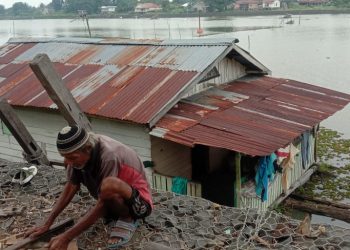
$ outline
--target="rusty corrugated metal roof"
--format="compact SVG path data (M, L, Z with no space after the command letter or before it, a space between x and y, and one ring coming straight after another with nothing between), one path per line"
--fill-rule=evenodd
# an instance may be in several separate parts
M300 82L284 79L268 77L260 77L234 81L229 84L199 94L180 102L167 113L156 125L150 134L189 146L200 144L215 147L228 149L250 155L267 155L288 144L305 131L310 129L317 124L341 109L350 102L350 95Z
M46 53L54 64L57 71L85 113L92 115L124 120L145 124L153 121L160 111L165 112L170 109L172 104L182 98L178 93L198 81L198 77L219 58L227 54L233 43L233 39L222 41L213 39L207 40L197 40L169 41L114 39L96 39L80 38L74 39L60 38L26 39L19 38L11 40L0 48L0 96L7 99L13 105L34 107L51 108L57 107L50 99L28 66L29 62L39 53Z

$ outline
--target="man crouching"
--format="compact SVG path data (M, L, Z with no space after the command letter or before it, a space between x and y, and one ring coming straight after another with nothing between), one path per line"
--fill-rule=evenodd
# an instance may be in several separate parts
M150 188L148 184L142 162L134 150L119 142L106 136L87 132L84 128L74 125L65 127L59 132L57 139L57 148L59 152L64 158L64 162L67 172L67 182L51 213L44 224L34 228L26 234L30 237L36 237L48 231L56 218L70 202L79 189L81 183L86 186L89 192L97 201L96 205L91 209L71 228L65 232L51 239L49 246L49 250L66 250L69 242L80 234L90 226L95 223L98 218L103 217L112 221L108 224L110 231L110 235L108 243L108 249L115 249L122 245L126 244L131 238L137 227L137 220L150 215L153 207Z

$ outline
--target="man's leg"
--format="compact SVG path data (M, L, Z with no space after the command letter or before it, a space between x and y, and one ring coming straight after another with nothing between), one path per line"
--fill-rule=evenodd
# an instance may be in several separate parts
M108 219L112 219L116 220L121 219L124 221L132 223L133 219L131 216L129 208L125 202L125 200L129 200L132 195L132 188L127 183L116 177L106 177L102 182L100 190L99 198L103 201L104 207L104 216ZM121 238L117 237L110 237L107 244L111 245L115 244L122 240ZM111 230L122 234L129 233L126 229L115 227L111 227Z
M99 198L103 201L105 210L105 216L113 216L118 219L119 217L128 219L129 216L131 220L129 208L125 202L125 200L129 200L132 195L132 189L129 184L120 179L116 177L106 177L102 182L100 190Z

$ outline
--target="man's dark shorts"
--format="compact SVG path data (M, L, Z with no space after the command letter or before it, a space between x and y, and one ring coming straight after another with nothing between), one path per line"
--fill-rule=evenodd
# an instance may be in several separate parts
M151 214L152 209L149 203L142 198L139 194L139 191L136 189L132 187L132 195L130 199L126 200L126 203L129 208L131 216L135 219L141 219L146 217Z

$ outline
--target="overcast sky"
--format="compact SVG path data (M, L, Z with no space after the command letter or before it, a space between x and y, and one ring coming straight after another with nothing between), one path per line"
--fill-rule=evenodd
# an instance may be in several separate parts
M47 4L53 1L51 0L0 0L0 5L4 5L6 9L7 8L10 8L16 2L21 2L26 3L30 6L37 7L42 3L46 5Z

